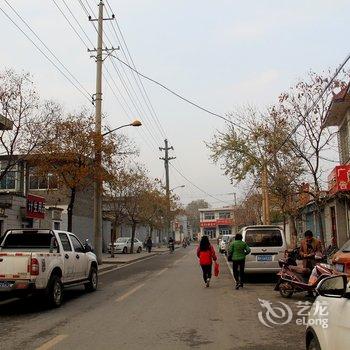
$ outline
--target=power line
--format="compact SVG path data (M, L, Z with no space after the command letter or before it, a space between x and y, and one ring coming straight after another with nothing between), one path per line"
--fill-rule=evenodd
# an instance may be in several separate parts
M116 72L131 102L134 107L136 112L140 117L143 116L142 120L146 120L146 113L142 114L136 102L133 97L128 85L123 77L120 72L118 68L115 64L114 61L111 61L113 68ZM90 4L87 0L85 0L87 7L84 4L81 0L79 0L79 2L85 13L89 16L89 10L94 16L94 12ZM143 109L142 105L131 83L123 66L122 66L125 76L131 88L136 96L141 107L141 109ZM158 143L150 128L148 128L146 123L144 121L143 124L145 128L148 132L151 137L154 140L155 146L156 149ZM105 35L109 43L113 46L112 42L106 32ZM96 32L97 32L97 29L94 22L91 22ZM148 121L147 117L147 121L150 125L152 123Z
M160 129L162 136L166 138L166 134L163 128L156 112L142 81L139 75L136 74L135 78L135 71L131 71L136 82L137 83L136 76L139 82L138 86L144 101L152 117ZM113 24L115 23L122 39L124 45L133 67L136 69L136 66L132 57L128 46L126 42L125 38L116 18L115 17L115 21L110 23L117 39L120 44L121 49L127 61L128 61L127 55L126 55L122 44L120 40L116 30ZM108 0L106 2L106 3L112 13L114 13ZM143 89L140 89L139 83ZM108 14L108 9L107 12Z
M0 7L1 12L15 25L17 29L21 31L22 33L36 48L59 72L88 100L91 104L91 95L79 81L68 69L61 61L45 43L41 39L15 9L9 4L7 0L5 0L6 3L17 16L34 35L39 41L47 50L59 63L64 69L77 83L77 84L73 82L56 63L37 45L34 41L11 17L4 9Z
M171 163L169 163L172 168L184 179L194 187L198 189L200 191L213 199L214 199L219 202L223 203L227 205L232 205L232 203L227 202L215 197L204 190L198 186L196 185L183 174Z
M182 100L203 111L209 114L219 118L243 130L247 130L247 129L236 123L227 118L204 107L203 107L196 103L183 96L159 82L141 73L130 65L119 58L115 56L112 56L116 59L121 63L133 71L137 74L145 79L146 79L161 87Z

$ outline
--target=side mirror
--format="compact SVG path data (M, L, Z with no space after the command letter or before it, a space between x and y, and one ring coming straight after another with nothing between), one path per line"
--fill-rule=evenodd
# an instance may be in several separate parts
M347 276L345 275L340 275L336 276L333 276L327 277L319 282L319 283L316 288L317 293L322 296L339 298L344 296L346 292L347 286Z
M93 248L90 246L89 241L90 240L86 239L84 245L84 247L85 253L89 252L93 252Z

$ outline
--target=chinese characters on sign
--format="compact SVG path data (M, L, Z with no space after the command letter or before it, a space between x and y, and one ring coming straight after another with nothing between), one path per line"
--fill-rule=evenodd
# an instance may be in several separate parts
M29 195L27 196L27 200L26 217L29 218L40 219L44 219L45 215L45 198L38 196L33 195Z

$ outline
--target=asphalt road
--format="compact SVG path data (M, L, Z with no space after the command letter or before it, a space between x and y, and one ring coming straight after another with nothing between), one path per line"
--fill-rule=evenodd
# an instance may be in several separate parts
M252 276L244 288L238 291L234 290L232 276L223 258L220 258L221 269L219 278L214 278L209 289L204 287L193 245L185 249L181 249L172 254L161 255L100 275L100 286L98 291L87 295L81 287L66 291L64 305L58 309L45 309L37 298L29 298L0 306L0 349L74 349L141 349L212 349L273 350L277 349L292 350L304 349L304 326L296 325L295 320L297 308L296 302L305 300L293 298L287 301L274 292L271 279ZM268 327L259 322L258 313L263 310L258 299L268 300L274 303L286 302L294 312L294 317L287 325L273 325L267 322ZM272 320L284 323L286 318Z

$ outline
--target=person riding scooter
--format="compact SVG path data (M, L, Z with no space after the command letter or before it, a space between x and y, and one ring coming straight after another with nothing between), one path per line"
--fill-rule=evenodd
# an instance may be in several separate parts
M316 258L315 260L316 255L321 256L323 255L323 251L321 243L318 239L314 238L311 230L308 230L304 232L305 239L301 240L300 255L303 260L303 267L306 268L310 269L310 271L315 267L316 263Z

